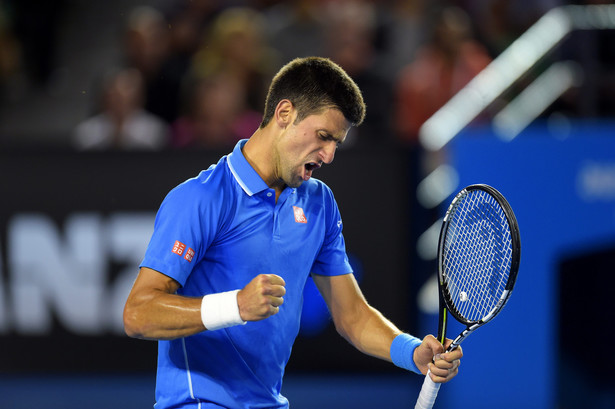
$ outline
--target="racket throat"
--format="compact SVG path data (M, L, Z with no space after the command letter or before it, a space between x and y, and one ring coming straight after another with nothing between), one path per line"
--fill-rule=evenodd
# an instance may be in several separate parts
M442 308L440 311L440 315L438 331L438 341L443 345L444 345L446 337L447 319L448 315L447 310L447 308Z
M476 323L466 329L454 339L445 352L449 352L455 349L460 345L462 341L468 337L474 330L480 326L481 326L481 323Z

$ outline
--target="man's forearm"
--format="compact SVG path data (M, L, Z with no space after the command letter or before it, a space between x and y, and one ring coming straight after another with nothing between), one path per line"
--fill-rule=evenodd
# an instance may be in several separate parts
M161 292L156 294L141 295L137 294L128 299L124 312L124 324L127 335L137 338L153 340L168 340L192 335L205 330L201 317L201 298L194 298Z

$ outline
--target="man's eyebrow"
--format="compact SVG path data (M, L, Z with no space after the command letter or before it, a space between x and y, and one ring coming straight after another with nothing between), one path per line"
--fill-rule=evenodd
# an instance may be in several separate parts
M325 138L327 139L336 141L339 144L343 144L345 139L344 138L340 138L335 136L329 132L325 130L321 130L322 133Z

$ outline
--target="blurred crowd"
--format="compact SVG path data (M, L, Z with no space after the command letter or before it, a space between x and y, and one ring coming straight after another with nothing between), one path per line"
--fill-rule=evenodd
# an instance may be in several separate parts
M254 0L234 1L212 0L144 1L123 16L121 35L116 45L120 58L101 68L100 92L92 94L92 111L71 129L70 145L78 149L229 149L239 139L248 137L258 127L269 80L281 66L295 57L314 55L326 56L338 63L353 77L363 91L368 108L366 122L349 135L349 146L384 144L415 145L420 125L549 9L562 4L562 0L461 0L449 1L415 0ZM64 12L74 4L68 0L0 0L0 105L8 102L4 95L14 81L25 79L32 86L44 86L53 70L57 25L62 24ZM584 115L610 115L607 103L578 108L564 99L563 108ZM594 53L613 57L613 42L604 41ZM40 8L37 13L30 13L31 2ZM578 50L589 51L585 42Z

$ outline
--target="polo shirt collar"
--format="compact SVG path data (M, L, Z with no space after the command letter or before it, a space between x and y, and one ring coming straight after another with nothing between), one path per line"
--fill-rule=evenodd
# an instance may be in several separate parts
M251 196L269 188L268 186L246 159L242 152L243 147L247 141L247 139L243 139L237 143L232 153L229 153L227 163L230 170L237 182L248 195Z

